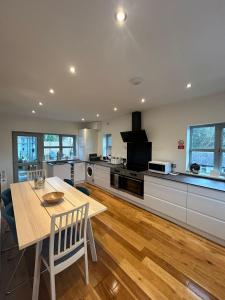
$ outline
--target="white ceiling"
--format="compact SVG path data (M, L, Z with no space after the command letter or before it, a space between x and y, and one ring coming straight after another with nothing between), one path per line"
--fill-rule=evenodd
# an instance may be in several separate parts
M37 112L35 116L39 117L78 121L83 117L88 121L96 120L96 113L100 113L100 119L106 119L138 109L142 110L154 106L225 91L225 0L124 0L118 1L106 0L8 0L0 3L0 112L29 115L34 108ZM122 27L117 25L114 18L115 10L122 4L128 14L127 23ZM129 79L138 75L145 80L138 86L131 85ZM77 72L76 77L69 74L68 69L70 65L75 65ZM188 81L192 81L192 89L186 91L185 87ZM138 104L138 99L146 97L146 104ZM55 96L48 93L49 88L55 88ZM44 103L44 107L38 107L39 100ZM113 106L118 106L118 112L113 112Z

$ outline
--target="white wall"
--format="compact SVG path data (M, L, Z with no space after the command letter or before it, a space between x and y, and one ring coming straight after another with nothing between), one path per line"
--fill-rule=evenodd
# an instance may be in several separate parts
M0 116L0 170L6 170L6 173L9 183L13 181L13 176L12 153L12 131L20 131L33 132L50 133L73 134L78 134L78 124L71 122L66 122L53 120L43 119L39 119L35 117L30 118L26 117L12 116Z
M102 143L103 135L107 133L111 133L112 135L112 156L125 157L126 159L127 151L126 143L123 143L120 133L122 131L127 131L131 130L131 115L125 115L125 116L111 120L107 122L102 122L101 130L99 132L99 139L98 144L99 146L98 150L99 154L102 154Z
M176 103L151 109L142 113L142 128L146 130L149 140L153 145L153 160L166 160L171 161L177 164L176 170L180 172L185 172L186 150L177 150L177 143L179 139L183 139L186 147L186 139L187 127L191 125L225 122L225 94L190 100L184 102ZM120 136L120 131L131 130L131 116L125 115L127 116L103 123L99 138L100 143L104 133L112 133L112 152L114 156L120 156L124 157L126 154L126 148ZM99 146L99 151L102 149Z

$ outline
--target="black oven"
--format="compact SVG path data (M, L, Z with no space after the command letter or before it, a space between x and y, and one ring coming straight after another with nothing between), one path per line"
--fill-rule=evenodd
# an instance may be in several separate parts
M111 179L111 187L131 194L135 196L143 199L144 189L144 178L143 174L138 173L138 172L126 170L127 169L122 169L112 168L110 177Z

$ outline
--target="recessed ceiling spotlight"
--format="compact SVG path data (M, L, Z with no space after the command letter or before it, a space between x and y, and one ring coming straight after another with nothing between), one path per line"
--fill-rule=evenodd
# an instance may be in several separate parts
M145 103L146 101L145 97L144 99L143 97L141 100L141 103Z
M98 114L97 112L96 117L99 118L100 116L99 112Z
M74 66L70 66L70 73L75 74L75 67Z
M121 7L120 10L119 8L115 15L116 21L121 25L126 21L127 17L127 15Z
M56 93L55 92L54 89L49 89L49 93L52 94Z
M186 86L187 89L190 89L192 86L191 82L189 82Z
M119 109L116 107L114 107L114 111L117 111Z
M82 117L81 121L85 121L84 117L83 119Z
M35 114L37 112L34 110L32 110L32 114Z
M40 100L39 105L39 106L43 106L43 104Z

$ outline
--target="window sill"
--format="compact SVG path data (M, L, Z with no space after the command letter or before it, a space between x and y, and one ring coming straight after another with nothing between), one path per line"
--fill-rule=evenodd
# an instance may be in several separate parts
M214 176L203 173L201 173L195 174L189 171L186 171L185 174L196 177L206 178L218 180L225 180L225 176L220 175L218 176Z

